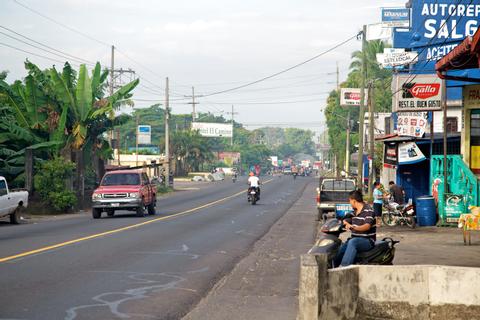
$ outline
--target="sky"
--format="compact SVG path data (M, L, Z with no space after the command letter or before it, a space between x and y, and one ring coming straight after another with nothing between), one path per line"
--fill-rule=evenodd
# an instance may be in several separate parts
M10 82L25 76L24 63L26 58L44 68L54 65L61 69L64 58L53 54L60 51L92 63L98 61L105 67L110 67L111 45L115 46L115 68L133 69L141 84L134 91L135 108L144 108L157 102L164 103L165 78L169 76L172 113L192 112L190 96L194 85L198 103L196 112L209 112L229 118L233 104L235 110L235 119L251 128L262 126L300 127L320 132L325 127L322 111L329 93L336 85L336 64L340 73L340 82L346 79L352 52L360 49L361 41L355 39L307 64L263 82L226 93L205 97L201 96L243 85L278 72L313 57L352 37L360 31L363 24L380 23L382 7L404 6L406 0L289 0L179 0L173 1L135 0L0 0L0 70L8 70ZM9 37L25 40L18 33L52 48L45 52Z

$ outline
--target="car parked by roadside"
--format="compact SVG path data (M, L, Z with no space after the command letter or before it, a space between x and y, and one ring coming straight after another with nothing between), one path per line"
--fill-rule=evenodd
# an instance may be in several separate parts
M349 203L349 193L357 188L355 180L347 178L320 178L319 186L317 189L317 194L316 198L319 220L325 220L329 217L334 217L337 212L342 215L346 212L353 211Z
M28 206L28 199L29 193L26 191L21 191L9 190L7 182L4 177L0 176L0 216L1 218L9 216L11 224L18 224L20 221L20 211Z
M153 216L156 212L156 196L157 190L155 185L151 183L146 173L138 170L120 170L107 172L104 176L99 186L92 194L92 215L95 220L101 218L102 212L106 212L108 216L113 216L117 210L122 210L135 211L137 216L141 217L145 216L145 212Z

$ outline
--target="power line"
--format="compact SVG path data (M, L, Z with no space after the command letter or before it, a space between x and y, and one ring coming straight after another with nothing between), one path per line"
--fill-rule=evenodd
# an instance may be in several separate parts
M312 61L340 47L354 39L358 37L359 33L355 35L326 50L319 54L315 55L315 56L295 65L285 69L273 74L251 82L238 86L228 89L210 93L202 96L205 97L221 94L228 92L236 90L259 83L277 76L299 67Z
M35 56L49 60L63 64L66 62L52 58L42 55L38 54L25 50L0 42L0 45L19 51ZM79 65L77 64L73 64L77 66Z
M320 102L320 99L309 99L311 100L307 100L287 101L281 101L261 102L256 102L252 101L248 102L214 102L215 104L222 105L226 104L229 105L233 104L236 105L265 105L284 104L290 104L308 102Z
M34 9L24 4L17 0L13 0L15 3L32 12L64 28L80 35L86 38L96 42L103 45L110 47L112 45L97 39L89 35L62 23L54 19L49 17Z
M82 60L74 59L70 58L65 55L56 53L54 52L40 47L29 43L20 39L10 35L1 31L0 30L0 34L2 34L10 38L27 45L32 47L43 51L54 55L67 60L72 60L76 62L81 64L86 62L80 61ZM93 66L96 64L92 63L86 63L89 65Z
M82 61L85 63L95 65L95 62L90 61L73 55L69 54L65 52L44 44L31 38L24 35L4 26L0 25L0 29L1 28L19 36L30 41L40 45L54 51L77 60ZM15 38L8 35L6 35L17 40L17 41L21 41L20 40Z

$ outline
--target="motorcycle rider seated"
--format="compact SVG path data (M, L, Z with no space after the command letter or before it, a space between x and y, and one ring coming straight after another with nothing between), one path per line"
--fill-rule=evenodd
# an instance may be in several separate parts
M346 229L351 231L351 236L340 248L335 259L335 266L347 266L354 263L357 253L371 250L374 246L376 235L376 224L374 212L369 204L364 203L361 191L356 190L349 193L349 201L354 210L354 215L352 218L346 219L343 222Z
M251 188L256 188L257 190L257 195L259 200L260 198L260 189L259 187L260 183L260 179L252 172L250 172L248 180L249 189L248 190L249 192Z

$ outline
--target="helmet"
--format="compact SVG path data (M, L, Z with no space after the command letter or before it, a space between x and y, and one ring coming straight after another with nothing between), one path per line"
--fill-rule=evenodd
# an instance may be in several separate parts
M254 174L255 173L251 172L250 171L249 176L254 176Z

